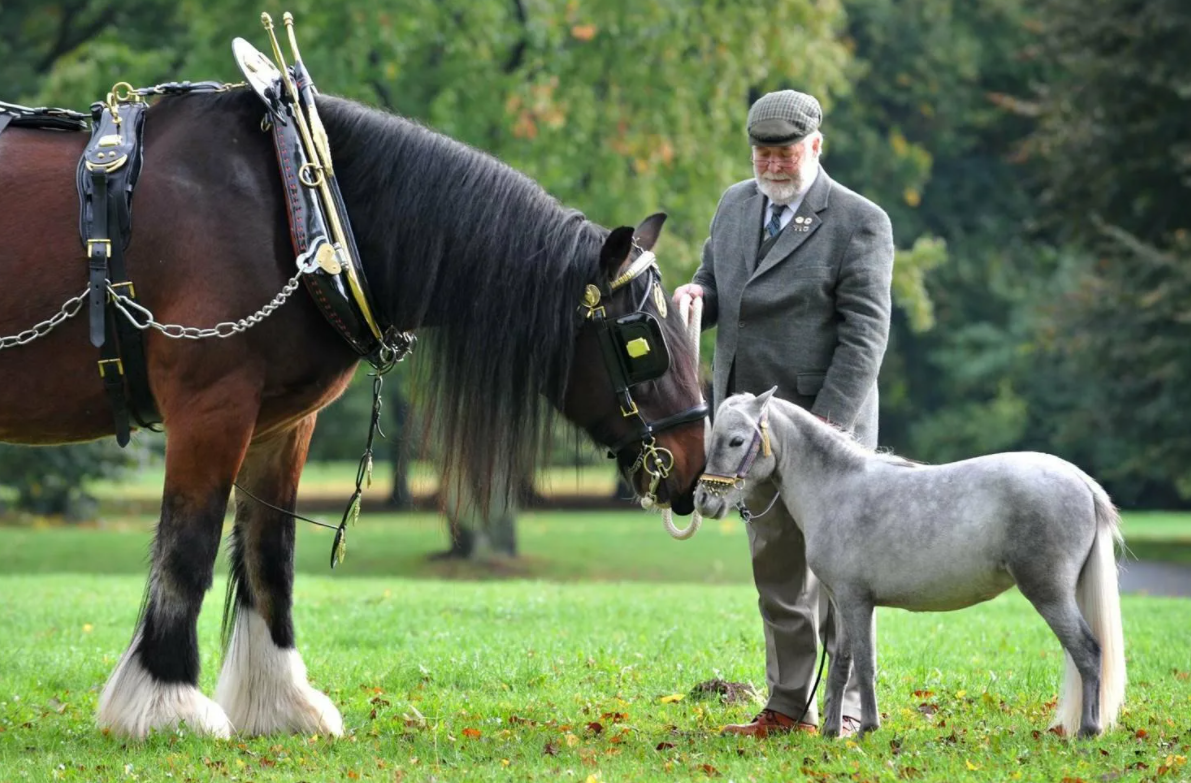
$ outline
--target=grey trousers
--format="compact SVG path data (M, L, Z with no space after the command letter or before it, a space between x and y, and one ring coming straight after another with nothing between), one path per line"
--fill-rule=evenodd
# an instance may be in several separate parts
M796 719L802 714L816 679L820 638L826 646L829 655L834 655L836 638L833 614L827 592L806 565L804 537L779 498L769 511L748 524L748 536L766 644L766 676L769 692L767 708ZM854 666L845 690L842 714L859 719L861 712L856 670ZM761 514L774 498L776 488L767 483L753 488L746 502L751 512ZM817 705L811 702L802 721L815 725L819 723ZM820 697L825 693L829 666L825 668L815 696Z

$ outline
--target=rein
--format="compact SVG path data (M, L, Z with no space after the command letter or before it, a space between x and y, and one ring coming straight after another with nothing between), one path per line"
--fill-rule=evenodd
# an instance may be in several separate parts
M700 349L700 338L702 315L702 299L685 295L679 299L679 314L686 328L686 336L693 353L696 366L698 366ZM665 507L661 510L664 527L669 535L677 540L688 540L701 528L702 516L697 508L693 511L690 524L684 530L674 526L672 508ZM642 499L642 506L647 508L646 499Z

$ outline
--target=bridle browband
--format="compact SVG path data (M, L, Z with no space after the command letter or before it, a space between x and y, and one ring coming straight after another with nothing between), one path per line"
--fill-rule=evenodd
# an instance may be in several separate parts
M662 377L669 369L670 355L659 320L644 309L652 293L662 317L666 314L664 294L660 286L661 273L654 253L643 250L624 272L613 281L587 285L579 312L582 318L594 324L600 349L622 416L632 422L633 432L607 445L611 459L635 443L641 447L628 472L630 476L643 469L650 477L646 499L656 504L656 488L668 476L675 462L672 452L657 445L655 434L704 419L708 416L708 406L704 402L652 422L645 420L632 396L631 387ZM633 312L610 320L601 302L641 275L648 276L645 291Z

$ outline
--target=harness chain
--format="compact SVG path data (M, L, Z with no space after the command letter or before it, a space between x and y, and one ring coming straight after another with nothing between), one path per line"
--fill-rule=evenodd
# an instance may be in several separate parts
M30 328L11 336L0 336L0 350L24 345L46 335L58 326L70 318L78 314L89 293L89 287L79 295L68 300L64 303L59 312L50 318L37 324Z
M300 269L285 285L276 297L255 313L234 322L221 322L210 328L205 328L159 323L147 308L117 292L109 284L108 291L116 308L137 328L143 331L151 328L172 339L185 339L228 338L244 332L261 322L289 299L301 284L301 277L310 270ZM130 307L146 319L143 323L125 307Z
M280 306L300 287L302 274L309 270L300 270L284 286L275 298L256 312L235 322L222 322L210 328L203 328L161 323L157 321L150 310L115 290L109 282L105 281L105 287L115 307L135 327L143 331L152 328L169 338L184 339L227 338L243 332L260 323ZM89 288L79 295L66 301L56 315L15 335L0 337L0 350L24 345L44 336L65 321L79 313L89 293ZM146 319L143 324L128 308L137 312Z

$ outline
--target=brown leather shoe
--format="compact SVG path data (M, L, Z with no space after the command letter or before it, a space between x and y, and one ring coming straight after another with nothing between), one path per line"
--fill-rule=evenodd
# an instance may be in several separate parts
M752 736L759 739L767 737L771 734L783 734L795 731L799 731L814 734L818 732L817 727L811 724L799 722L788 716L770 709L764 709L750 723L742 724L732 724L724 726L720 733L724 735L735 735Z
M841 719L841 725L840 738L846 738L854 736L859 730L861 723L860 719L850 716L844 715Z

